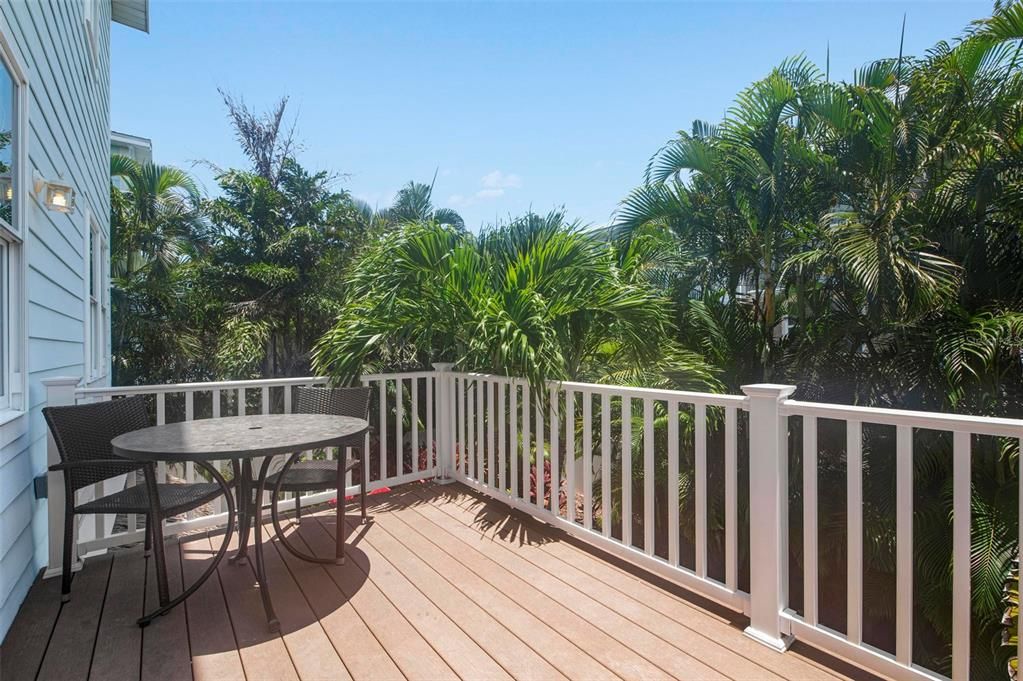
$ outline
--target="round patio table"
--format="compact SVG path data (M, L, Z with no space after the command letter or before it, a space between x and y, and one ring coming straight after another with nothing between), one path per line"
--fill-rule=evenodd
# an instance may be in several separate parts
M271 461L277 455L290 455L285 465L285 470L305 452L326 447L340 446L369 429L368 421L359 418L314 414L280 414L225 417L188 421L150 427L120 435L111 441L113 453L136 461L177 463L194 462L209 472L224 489L228 504L227 532L220 550L207 570L187 589L171 600L165 574L158 577L160 607L139 619L139 625L144 626L182 602L199 588L216 570L227 550L235 522L236 511L228 485L209 462L221 460L232 460L238 492L238 511L241 515L239 551L228 561L234 563L247 556L249 517L256 516L253 523L256 575L270 631L279 631L279 621L274 611L267 582L263 554L261 501L266 488ZM157 562L163 564L163 529L154 523L152 543ZM146 475L150 503L158 500L155 476ZM258 476L253 480L252 459L262 458Z

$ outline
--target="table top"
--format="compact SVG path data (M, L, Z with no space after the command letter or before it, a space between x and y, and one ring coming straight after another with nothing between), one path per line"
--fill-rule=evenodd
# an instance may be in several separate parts
M111 441L113 452L120 456L141 461L205 461L225 459L240 459L310 450L323 447L338 446L365 432L369 426L365 419L330 415L308 414L278 414L226 417L196 420L150 427L120 435Z

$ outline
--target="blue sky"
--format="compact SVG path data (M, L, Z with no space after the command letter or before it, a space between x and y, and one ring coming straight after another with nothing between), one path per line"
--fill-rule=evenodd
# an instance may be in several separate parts
M223 167L244 165L217 92L219 86L262 110L286 94L304 148L299 158L307 167L345 173L342 186L374 205L387 206L398 188L411 179L429 182L436 170L435 204L459 209L471 229L527 211L564 206L570 217L592 224L607 223L617 203L640 181L648 158L679 128L688 129L693 119L720 119L738 91L786 57L803 53L822 66L830 42L832 77L847 78L867 60L897 54L902 15L907 14L906 54L921 54L937 40L955 38L970 21L989 14L990 1L956 2L557 3L495 2L458 3L240 2L151 0L151 35L113 26L112 128L152 138L157 161L190 169L196 160L209 160ZM192 169L209 193L216 190L212 172L202 166Z

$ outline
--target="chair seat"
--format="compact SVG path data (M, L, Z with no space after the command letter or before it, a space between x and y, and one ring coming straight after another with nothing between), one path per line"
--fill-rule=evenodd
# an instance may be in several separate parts
M314 491L333 488L337 487L338 461L334 460L311 460L296 462L288 471L281 485L281 490L290 492L303 491ZM359 464L359 459L354 457L347 457L343 462L345 473ZM275 473L267 477L267 488L272 489L281 474Z
M158 484L158 491L161 510L164 516L176 515L195 508L211 501L222 495L222 490L217 483L196 483L194 484ZM140 483L116 493L80 505L75 508L76 513L148 513L150 509L149 496L146 485Z

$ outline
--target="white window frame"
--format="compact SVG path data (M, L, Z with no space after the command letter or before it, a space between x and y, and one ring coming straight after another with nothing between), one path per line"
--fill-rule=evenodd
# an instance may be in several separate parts
M15 88L13 100L14 116L13 125L14 137L12 185L15 198L10 226L0 220L0 250L7 256L0 288L0 336L4 350L0 358L0 369L3 373L4 390L0 398L0 425L23 414L26 407L26 339L27 291L25 284L27 270L23 239L26 229L31 181L27 148L29 83L26 70L22 67L14 47L5 36L10 34L8 25L0 15L0 63L11 76Z
M106 378L109 374L110 365L109 346L111 321L110 314L109 276L110 238L102 224L95 219L90 209L85 209L83 273L84 282L83 299L85 313L84 342L86 381L90 383Z
M91 63L94 75L98 66L98 40L96 28L97 23L96 10L96 0L82 0L84 30L85 30Z

